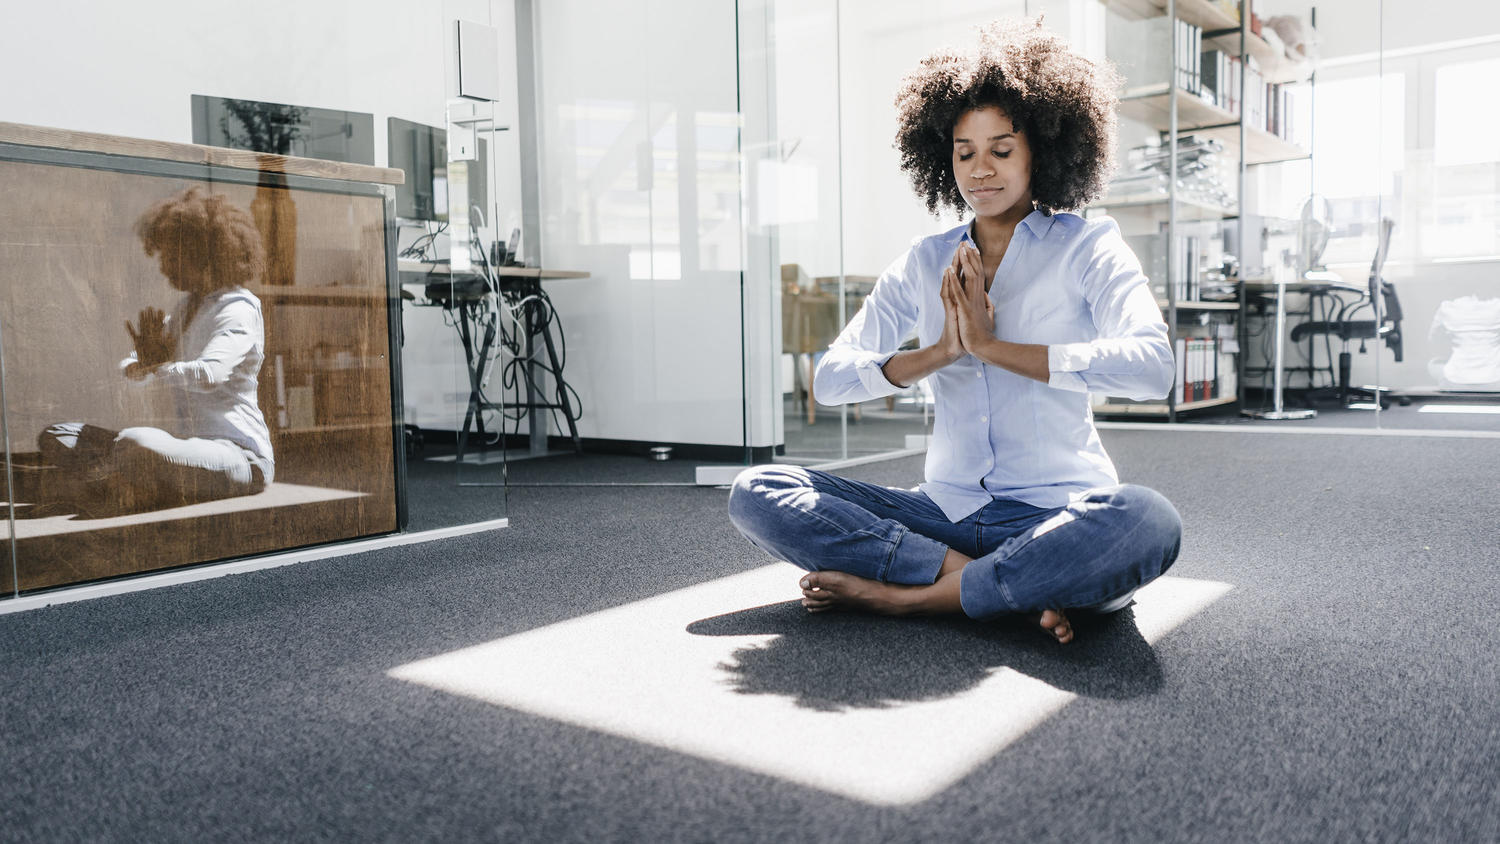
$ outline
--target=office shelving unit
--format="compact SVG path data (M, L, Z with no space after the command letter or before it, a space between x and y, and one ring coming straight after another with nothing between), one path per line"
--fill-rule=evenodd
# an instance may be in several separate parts
M1240 58L1242 65L1253 57L1265 82L1291 81L1293 69L1266 41L1251 31L1249 14L1242 13L1245 3L1220 0L1100 0L1110 13L1130 22L1165 17L1171 34L1167 80L1134 84L1127 78L1119 109L1120 115L1155 130L1169 155L1166 193L1110 194L1092 207L1122 216L1131 215L1155 222L1163 233L1161 271L1165 273L1164 295L1157 298L1165 313L1174 350L1191 322L1211 324L1217 319L1233 319L1241 350L1244 346L1245 287L1236 283L1237 297L1232 301L1183 300L1178 295L1183 267L1174 258L1183 225L1204 223L1236 227L1235 248L1244 249L1246 221L1241 213L1248 167L1308 157L1307 151L1282 137L1249 124L1243 107L1236 113L1187 90L1179 83L1184 37L1176 20L1201 28L1201 50L1216 49ZM1178 138L1189 133L1197 137L1218 140L1235 165L1237 188L1232 208L1179 194ZM1239 403L1239 384L1243 383L1243 354L1235 354L1235 389L1215 397L1179 402L1174 391L1165 401L1139 402L1111 399L1095 407L1096 414L1177 418L1178 414ZM1239 74L1238 102L1245 104L1249 74ZM1235 264L1244 267L1243 255Z

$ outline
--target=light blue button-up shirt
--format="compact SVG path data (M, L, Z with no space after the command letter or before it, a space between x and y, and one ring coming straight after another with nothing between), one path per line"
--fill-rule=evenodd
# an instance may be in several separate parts
M1174 365L1163 318L1139 262L1108 216L1087 220L1072 213L1045 214L1037 210L1019 224L988 292L995 309L995 335L1004 341L1047 345L1050 379L1046 384L966 356L928 376L935 396L935 426L926 461L926 481L919 487L956 523L1000 496L1047 508L1065 505L1089 489L1119 482L1094 425L1089 392L1136 399L1163 399L1173 385ZM972 241L969 224L920 239L882 273L870 295L824 356L815 373L814 392L819 403L833 405L871 400L897 392L881 368L913 330L924 347L940 339L945 319L940 293L942 275L962 241Z

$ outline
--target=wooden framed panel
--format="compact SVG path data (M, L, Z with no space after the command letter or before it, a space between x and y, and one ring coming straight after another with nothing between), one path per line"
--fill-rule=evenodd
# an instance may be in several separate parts
M393 379L388 189L366 183L71 151L48 151L0 144L0 266L0 341L3 345L10 474L16 481L5 497L14 508L15 586L24 591L398 531L397 381ZM127 378L120 367L135 345L126 323L138 328L143 308L181 314L187 294L169 283L161 254L147 255L137 224L152 206L193 189L221 199L238 219L251 221L266 257L264 268L235 295L260 307L258 386L250 387L269 441L271 482L259 490L227 493L192 476L180 497L73 493L122 465L140 471L110 446L83 476L43 454L42 441L58 422L86 423L97 433L155 429L178 439L212 439L215 408L165 380ZM207 319L202 309L185 313Z

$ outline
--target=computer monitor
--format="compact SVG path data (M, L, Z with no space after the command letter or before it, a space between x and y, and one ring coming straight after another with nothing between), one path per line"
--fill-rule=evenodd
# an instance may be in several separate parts
M193 143L278 154L368 165L374 165L374 131L373 114L193 94L191 98Z
M396 188L396 215L398 219L425 221L444 221L448 220L447 135L443 129L390 116L388 120L389 166L405 171L405 183ZM481 138L478 143L476 160L467 162L469 203L487 210L488 175L487 170L488 152L486 139Z

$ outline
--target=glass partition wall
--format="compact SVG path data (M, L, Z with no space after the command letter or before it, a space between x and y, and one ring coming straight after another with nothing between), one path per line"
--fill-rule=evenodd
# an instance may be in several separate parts
M892 396L858 404L827 407L818 404L811 384L818 360L876 284L883 270L899 258L914 239L960 224L959 216L930 216L900 168L894 145L896 126L894 98L901 79L926 54L942 46L971 40L976 27L999 16L1026 14L1025 2L986 3L951 0L916 7L900 2L847 3L836 0L770 4L770 143L750 161L758 205L754 226L774 243L778 270L771 279L778 307L768 328L777 335L780 360L772 392L784 426L785 461L817 463L921 447L932 426L932 395L923 381Z
M5 272L0 292L0 419L4 432L3 596L400 531L498 519L505 515L503 466L455 469L455 461L427 462L457 441L476 369L464 355L453 303L476 293L451 268L455 227L439 213L462 179L432 139L447 140L456 19L511 28L508 4L453 2L434 8L380 2L357 29L339 9L302 9L290 30L281 16L197 10L189 22L171 2L149 2L123 12L92 3L86 16L65 4L16 11L15 31L68 31L76 59L57 67L46 39L23 40L0 61L10 76L35 78L0 95L0 221ZM493 131L468 157L472 255L489 254L520 209L512 143ZM140 52L141 43L173 44L171 72ZM460 487L475 479L495 486Z
M1395 0L1375 4L1265 0L1241 20L1241 3L1056 1L1052 2L899 4L822 2L768 4L768 140L747 152L747 186L754 209L746 228L773 243L775 299L767 330L780 342L773 397L781 408L786 460L813 462L902 447L908 435L924 433L921 385L890 400L838 408L820 407L809 389L817 361L879 274L912 238L958 222L928 218L912 195L895 158L893 95L901 74L932 48L969 39L974 26L1001 16L1038 17L1085 53L1115 61L1124 76L1120 177L1097 211L1118 218L1153 278L1176 335L1212 348L1218 383L1157 407L1115 407L1103 395L1094 400L1104 418L1150 418L1221 423L1274 404L1277 301L1283 304L1281 380L1286 408L1319 410L1306 424L1363 427L1500 428L1500 417L1485 406L1500 397L1495 337L1500 335L1492 269L1497 259L1496 122L1475 90L1500 58L1500 14L1452 2L1431 6ZM1176 183L1160 197L1128 193L1146 171L1175 157L1158 155L1170 138L1197 146L1177 157ZM1233 77L1206 82L1204 62L1238 58ZM1190 240L1196 260L1179 262L1175 254ZM1174 38L1170 16L1189 27ZM1194 58L1173 60L1172 43ZM1259 75L1238 87L1250 65Z
M1309 158L1253 171L1247 181L1248 232L1260 237L1264 267L1291 276L1311 269L1320 282L1287 292L1289 315L1283 334L1287 404L1318 411L1311 424L1362 428L1500 430L1500 344L1500 286L1494 269L1500 265L1500 144L1494 143L1500 120L1481 104L1484 74L1500 66L1500 12L1456 2L1423 3L1388 0L1377 3L1257 3L1257 14L1268 20L1287 13L1315 24L1317 61L1311 74L1293 87L1302 107L1292 115L1309 139ZM1258 328L1244 346L1249 385L1268 385L1275 333Z
M51 147L12 142L0 154L7 195L0 221L10 235L6 264L30 282L8 285L0 299L5 335L5 390L17 587L23 591L397 530L398 512L385 225L389 187L360 181L358 170L338 179L156 158L92 154L76 133ZM257 220L273 219L285 237L266 238Z
M740 462L752 441L769 457L769 434L750 432L745 389L746 367L742 298L746 274L740 159L741 129L735 3L650 0L603 4L581 0L516 4L533 17L536 46L536 165L541 267L577 275L542 283L566 329L566 394L582 403L575 427L587 450L644 458L651 447L672 463L621 463L626 480L676 478L678 465L692 460ZM582 482L560 461L554 461L560 476Z
M381 123L389 167L402 169L408 178L397 194L394 226L403 319L403 429L411 531L495 522L507 516L507 457L527 446L516 426L524 396L540 402L527 387L545 363L537 331L544 308L533 298L523 305L537 281L516 266L525 263L517 233L523 226L515 20L510 4L446 0L441 5L403 10L397 18L412 29L418 51L386 68L411 92L392 103ZM490 60L461 65L457 58L464 51Z
M1485 84L1500 67L1500 10L1454 2L1427 5L1401 0L1379 2L1378 49L1328 59L1318 77L1371 104L1365 122L1380 129L1373 139L1375 156L1361 191L1351 184L1338 192L1352 225L1333 243L1356 251L1338 271L1369 277L1371 256L1381 251L1381 229L1389 231L1384 266L1370 289L1379 288L1378 307L1360 315L1378 324L1380 336L1349 344L1353 385L1390 388L1377 407L1370 391L1354 397L1373 410L1374 424L1383 428L1500 431L1500 172L1500 117L1486 103ZM1337 149L1343 129L1330 119L1320 142ZM1314 179L1324 179L1321 160L1314 159Z
M0 422L5 430L4 595L357 536L502 519L513 460L599 442L689 444L715 462L824 462L904 449L931 431L930 398L921 385L861 406L820 407L811 385L818 358L911 240L960 223L927 215L898 166L893 98L901 76L937 46L971 40L974 27L1000 16L1038 16L1088 54L1103 56L1107 17L1117 5L1155 16L1146 3L937 0L916 10L901 2L640 0L618 4L444 0L440 10L383 0L356 32L331 8L289 32L272 17L220 19L214 49L179 49L170 75L128 50L147 36L197 45L203 21L183 25L168 2L94 15L89 28L71 28L88 59L0 94L6 124L0 216L8 230L0 304ZM1500 20L1494 11L1388 0L1317 7L1321 59L1293 118L1309 126L1312 156L1245 172L1241 253L1297 269L1308 197L1328 200L1322 264L1356 292L1367 287L1385 218L1392 226L1371 338L1288 339L1288 363L1306 368L1298 387L1338 391L1344 361L1349 386L1383 385L1425 401L1339 418L1344 425L1465 428L1493 426L1497 329L1496 126L1474 89L1500 59ZM169 323L188 331L209 297L188 292L212 263L181 239L148 248L143 220L197 190L243 224L259 258L236 309L259 315L253 387L240 369L238 417L222 432L246 486L182 483L143 493L134 481L91 491L114 466L75 457L131 449L211 413L185 397L183 366L154 381L132 377L176 362ZM497 44L500 101L457 107L456 20L486 25ZM66 8L39 5L16 13L17 32L68 28ZM52 63L39 39L0 58L15 79ZM1257 16L1311 16L1309 4L1264 0ZM1247 371L1265 335L1245 335L1240 348Z

